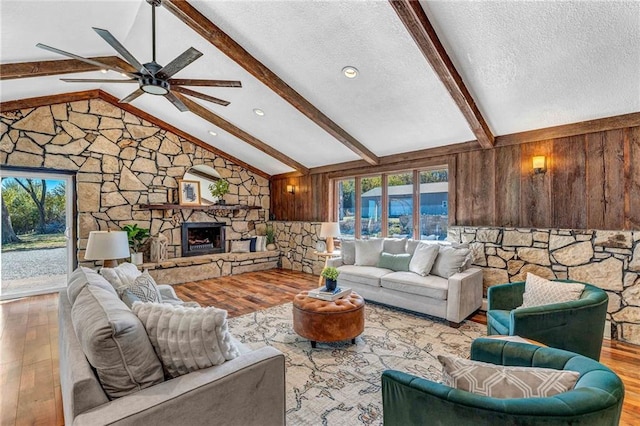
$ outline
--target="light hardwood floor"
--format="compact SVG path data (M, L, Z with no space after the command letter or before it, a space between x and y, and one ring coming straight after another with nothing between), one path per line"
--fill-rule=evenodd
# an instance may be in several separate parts
M62 405L58 369L58 341L57 310L58 296L54 294L27 298L0 303L0 425L46 425L63 424ZM236 316L288 302L299 291L316 287L318 277L307 274L282 270L272 270L183 284L174 287L182 299L197 301L203 305L212 305L229 310L229 317ZM621 425L640 425L640 347L606 340L602 352L601 361L619 374L627 387ZM477 314L471 319L481 323L487 323L483 314Z

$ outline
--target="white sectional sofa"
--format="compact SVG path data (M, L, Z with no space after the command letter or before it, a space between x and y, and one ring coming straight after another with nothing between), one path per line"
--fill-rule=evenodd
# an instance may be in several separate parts
M465 319L482 306L482 269L469 267L470 257L468 248L456 246L446 242L431 242L389 238L381 240L342 241L342 258L329 259L329 265L339 269L338 286L350 288L368 300L446 319L452 327L457 327ZM390 269L389 262L374 262L373 256L377 250L376 245L381 247L379 257L384 253L385 258L399 257L410 258L414 270L423 274L402 268ZM420 244L419 253L429 250L434 258L431 266L428 261L424 262L422 271L415 253ZM363 256L358 256L358 250L366 251ZM426 245L432 246L427 250ZM414 264L418 264L417 270Z

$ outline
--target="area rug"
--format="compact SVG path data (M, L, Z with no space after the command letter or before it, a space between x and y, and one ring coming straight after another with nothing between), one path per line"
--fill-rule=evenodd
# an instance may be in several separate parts
M233 336L254 349L267 345L272 346L283 352L286 358L287 410L287 425L382 425L381 373L387 369L396 369L434 380L440 380L442 370L436 356L440 354L451 354L467 358L472 340L486 334L486 326L467 321L458 329L450 328L445 321L417 315L373 304L365 305L365 331L356 340L355 346L349 342L331 343L318 343L317 348L312 350L309 341L295 334L292 325L292 307L290 303L234 318L229 320L229 328Z

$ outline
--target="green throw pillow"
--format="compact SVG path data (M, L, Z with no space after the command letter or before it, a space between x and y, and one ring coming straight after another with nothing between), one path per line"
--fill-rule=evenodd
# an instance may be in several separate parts
M378 267L388 269L395 271L409 271L409 264L411 259L411 255L407 253L399 254L393 254L382 252L378 265Z

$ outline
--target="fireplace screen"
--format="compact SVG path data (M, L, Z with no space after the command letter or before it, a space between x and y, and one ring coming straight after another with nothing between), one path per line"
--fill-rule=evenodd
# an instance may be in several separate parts
M182 228L182 257L216 253L225 253L225 242L224 223L192 222L194 223L183 223Z

